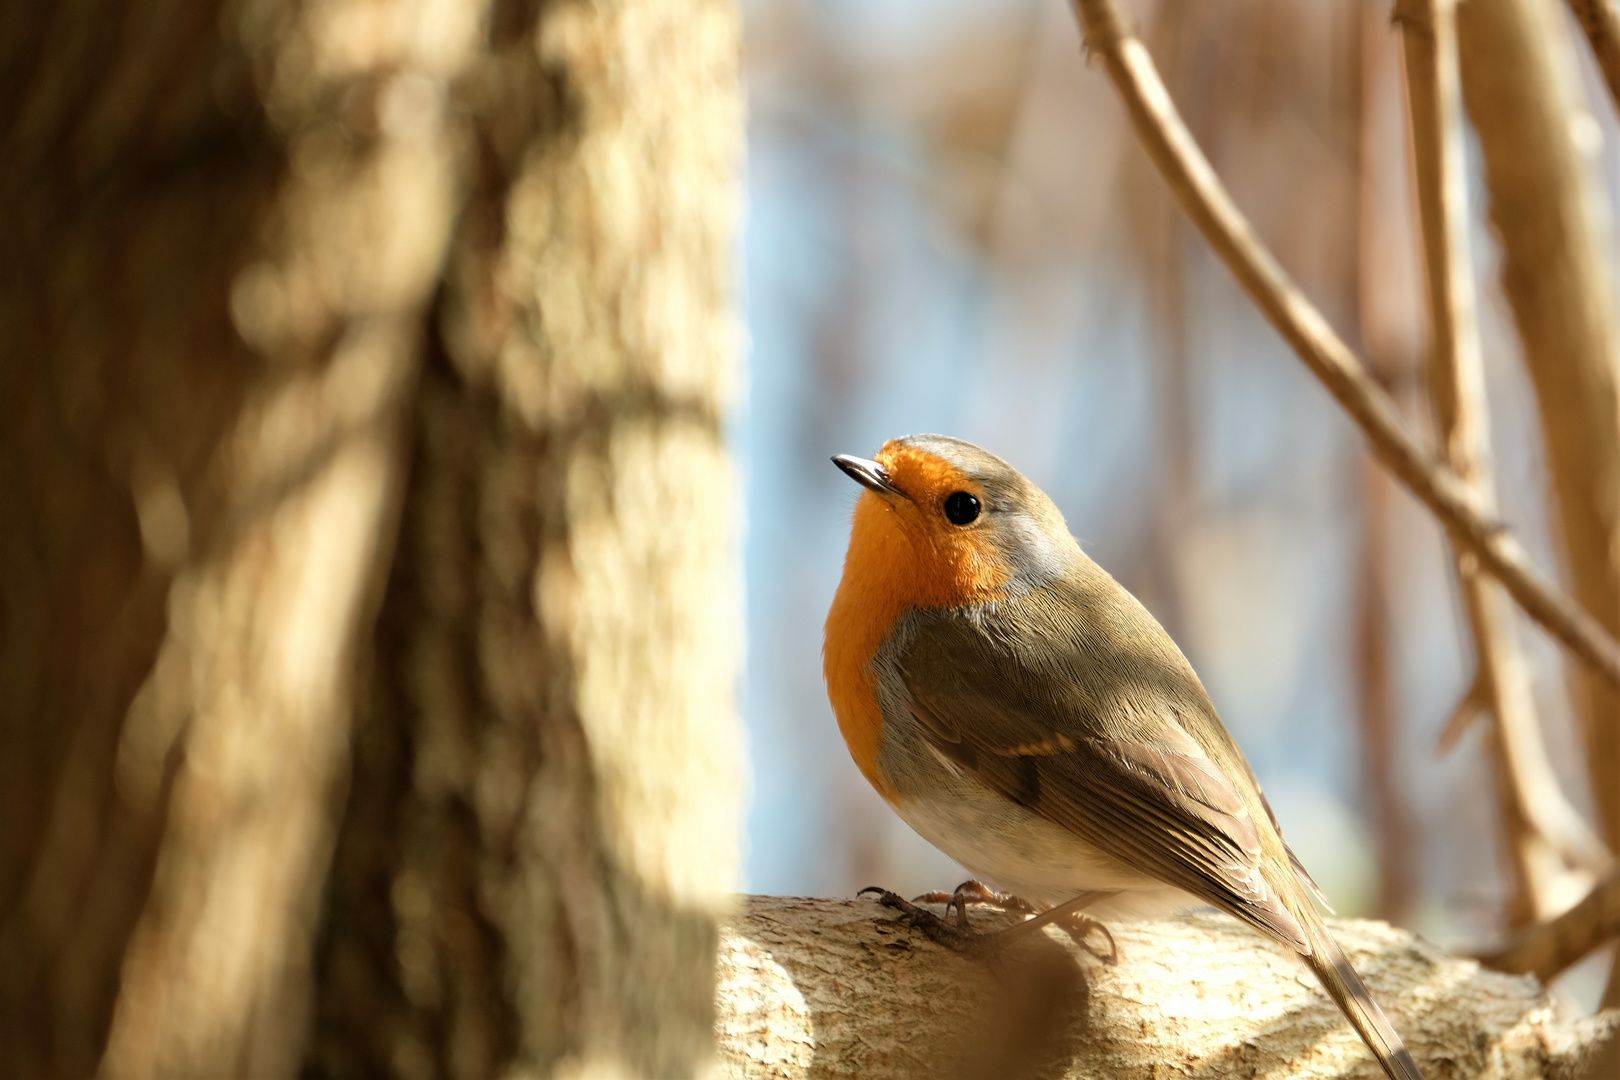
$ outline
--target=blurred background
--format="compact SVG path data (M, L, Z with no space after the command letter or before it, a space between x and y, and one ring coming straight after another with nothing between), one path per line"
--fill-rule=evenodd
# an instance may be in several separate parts
M750 118L745 273L751 367L746 409L734 432L746 474L748 643L745 708L753 773L744 879L749 892L847 896L872 883L911 892L950 887L965 875L889 811L851 764L830 713L820 671L821 624L840 575L855 487L826 461L835 451L870 455L889 437L930 430L969 439L1004 457L1052 495L1087 552L1143 600L1187 652L1274 804L1288 837L1342 914L1389 917L1450 945L1489 940L1499 923L1505 875L1481 724L1448 754L1436 749L1439 734L1468 687L1474 660L1450 557L1432 517L1372 469L1362 439L1187 224L1135 141L1106 77L1086 65L1066 6L1013 0L748 1L744 6ZM1163 1L1135 6L1148 44L1197 137L1265 241L1403 403L1409 422L1433 439L1420 368L1425 337L1420 250L1411 215L1398 40L1384 2ZM1555 565L1535 404L1495 280L1495 255L1475 196L1477 258L1491 422L1503 514L1543 566ZM1591 810L1559 649L1530 629L1522 633L1550 755L1572 801ZM1381 801L1369 776L1368 729L1380 715L1389 723L1393 765ZM1582 120L1602 127L1608 197L1615 177L1613 110L1603 107ZM1582 56L1582 78L1601 105L1604 92ZM1595 993L1591 978L1575 975L1573 994Z

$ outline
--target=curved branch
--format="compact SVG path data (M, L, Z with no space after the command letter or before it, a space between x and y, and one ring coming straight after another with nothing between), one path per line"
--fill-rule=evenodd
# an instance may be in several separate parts
M1239 1076L1288 1076L1296 1080L1370 1076L1377 1069L1363 1045L1295 955L1220 914L1198 914L1157 921L1112 923L1118 960L1110 964L1083 953L1054 928L994 963L964 959L894 921L876 902L753 897L721 933L715 1026L721 1076L806 1080L1040 1076L1113 1080L1166 1075L1204 1080ZM1534 980L1491 972L1383 923L1333 920L1334 931L1429 1077L1572 1080L1583 1077L1620 1028L1620 1014L1569 1024ZM992 924L992 917L974 913L975 923Z
M1532 974L1544 981L1549 980L1608 942L1620 936L1620 867L1600 880L1582 901L1556 918L1528 929L1497 950L1479 957L1482 964L1495 970L1516 974Z
M1101 58L1125 103L1138 136L1183 207L1264 314L1362 430L1377 457L1440 519L1459 546L1475 555L1486 572L1498 579L1529 616L1616 686L1620 688L1620 646L1595 621L1537 571L1520 543L1499 523L1482 512L1459 477L1423 450L1403 425L1391 400L1263 245L1231 199L1180 118L1142 42L1128 30L1114 0L1073 0L1090 54Z

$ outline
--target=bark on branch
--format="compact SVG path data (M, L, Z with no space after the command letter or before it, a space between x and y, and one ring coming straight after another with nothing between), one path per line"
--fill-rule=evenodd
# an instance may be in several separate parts
M1142 42L1128 30L1117 5L1109 0L1073 0L1089 52L1103 61L1126 106L1136 132L1179 202L1263 313L1366 435L1375 455L1441 520L1458 545L1476 556L1486 572L1498 579L1530 616L1616 687L1620 687L1620 645L1589 615L1557 589L1533 565L1524 549L1502 524L1482 513L1464 484L1420 446L1401 421L1392 401L1264 246L1227 193L1181 119Z
M1289 1076L1295 1080L1375 1076L1378 1066L1297 957L1222 915L1206 914L1111 926L1118 957L1112 964L1083 953L1056 930L996 964L964 959L896 922L877 902L754 897L722 933L716 1018L722 1076L860 1078L1066 1076L1101 1080L1171 1074L1184 1077ZM1532 979L1493 973L1380 922L1335 921L1335 931L1429 1077L1576 1080L1603 1075L1620 1040L1620 1012L1571 1022Z

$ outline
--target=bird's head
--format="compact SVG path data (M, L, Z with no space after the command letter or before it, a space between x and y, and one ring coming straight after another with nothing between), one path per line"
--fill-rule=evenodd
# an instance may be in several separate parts
M1079 552L1062 516L1048 496L1005 461L970 443L939 435L915 435L888 441L871 460L845 455L834 456L835 464L864 487L855 511L845 578L855 573L908 607L949 607L992 599L1039 586L1058 576Z

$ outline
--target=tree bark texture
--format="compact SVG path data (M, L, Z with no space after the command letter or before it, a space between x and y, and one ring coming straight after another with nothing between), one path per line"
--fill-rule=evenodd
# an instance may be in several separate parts
M81 1076L95 1069L117 1001L109 1074L229 1072L263 1060L291 1069L298 1043L286 1037L324 861L325 830L346 732L348 680L399 478L398 419L413 360L414 320L436 270L445 214L432 128L404 137L381 124L383 93L349 104L351 90L387 90L390 56L334 65L306 17L261 6L64 4L12 7L1 30L5 279L0 295L3 568L4 854L0 856L0 1012L8 1071L25 1076ZM343 110L354 120L343 136L310 150Z
M406 1076L568 1071L694 1072L711 1048L715 920L735 879L737 736L731 699L741 611L732 554L735 490L719 432L735 360L728 271L740 136L735 13L719 0L627 0L606 4L406 0L129 5L79 0L8 8L0 23L0 434L0 1075L279 1076L366 1068Z
M1562 13L1551 0L1469 0L1457 8L1464 99L1483 154L1490 219L1501 247L1501 279L1537 395L1565 570L1580 603L1611 633L1620 628L1620 397L1614 353L1616 335L1609 225L1594 187L1598 126L1585 110L1576 80L1572 44ZM1577 674L1592 786L1609 846L1620 843L1620 693L1584 669Z
M902 925L875 902L756 897L726 929L721 948L718 1026L722 1076L755 1078L1066 1077L1106 1080L1155 1077L1287 1076L1304 1080L1382 1077L1379 1067L1297 956L1220 914L1111 925L1116 950L1112 962L1081 951L1057 930L995 963L960 957ZM1533 978L1491 973L1384 923L1336 920L1334 931L1430 1080L1597 1080L1620 1062L1620 1013L1579 1020L1564 1016ZM975 923L990 926L995 918L975 912Z
M312 1069L322 1076L693 1075L711 1058L716 919L735 884L740 762L732 692L740 651L741 600L734 547L736 486L720 430L736 357L728 272L741 137L736 14L721 0L660 0L597 5L573 3L495 13L494 47L467 91L474 127L469 199L453 242L414 417L414 462L395 567L384 601L368 704L357 736L353 784L328 900Z

